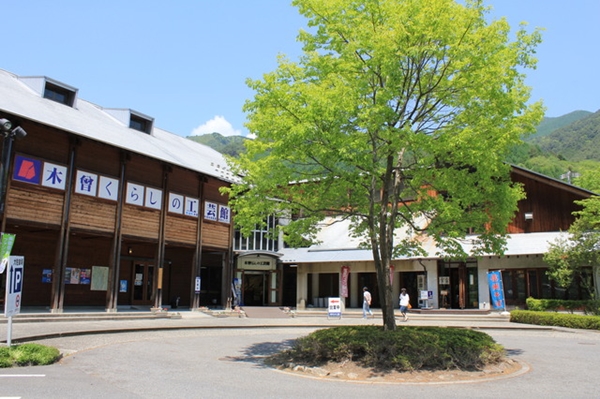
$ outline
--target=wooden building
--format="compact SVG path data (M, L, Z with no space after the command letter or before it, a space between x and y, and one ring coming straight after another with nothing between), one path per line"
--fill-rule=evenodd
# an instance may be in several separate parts
M392 280L396 305L401 287L407 288L413 308L490 309L489 271L501 271L507 307L524 306L527 297L544 298L585 299L587 294L578 283L567 289L556 287L546 276L547 265L542 259L551 243L566 232L574 220L573 212L581 208L573 202L595 195L589 191L513 165L511 173L511 181L522 184L527 197L518 203L518 210L509 226L507 247L503 256L490 255L470 258L466 261L445 260L439 257L435 242L426 238L422 243L429 256L422 257L402 257L393 260ZM323 221L317 240L323 244L304 248L280 248L279 261L285 266L292 266L296 271L296 295L295 306L299 308L327 306L327 297L341 297L345 307L360 308L362 303L362 287L368 286L374 299L373 306L379 307L379 299L376 275L371 250L359 249L359 241L351 236L347 222L333 219ZM470 252L470 236L466 235L461 242L466 252ZM421 297L422 292L428 293L427 297Z
M22 305L46 307L53 312L62 312L65 307L84 306L104 306L108 312L123 306L161 307L167 305L194 308L201 306L225 306L230 295L232 226L228 200L218 190L234 181L222 155L208 147L155 127L153 118L133 110L104 108L80 99L76 88L46 77L21 77L0 69L0 117L27 132L22 140L11 135L12 129L4 131L3 156L4 194L2 198L1 231L17 235L12 254L25 256L25 276ZM3 291L5 275L0 275L0 286Z

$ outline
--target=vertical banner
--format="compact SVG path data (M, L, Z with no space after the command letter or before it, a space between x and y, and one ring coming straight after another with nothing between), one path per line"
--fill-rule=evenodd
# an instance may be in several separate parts
M390 272L389 278L390 276L390 283L392 286L393 282L394 270L394 266L392 265L390 265L390 270L389 274Z
M233 299L234 297L233 305L234 307L243 305L242 304L241 285L242 285L241 280L241 279L237 277L233 279L232 285L232 289Z
M0 264L0 274L4 272L9 262L9 256L10 256L15 239L16 236L13 234L2 233L0 240L0 257L1 255Z
M341 271L341 296L347 298L348 296L348 280L350 271L350 267L348 266L342 266Z
M505 301L503 285L501 271L492 271L488 273L488 279L490 291L492 307L495 309L500 309L505 310Z

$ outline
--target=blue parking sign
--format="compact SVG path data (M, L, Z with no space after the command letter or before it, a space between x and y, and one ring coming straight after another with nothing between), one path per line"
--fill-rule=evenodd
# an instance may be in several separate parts
M7 285L6 289L5 306L5 311L4 313L5 317L10 317L20 312L20 310L22 299L22 294L24 271L24 256L9 256L9 263L7 269L8 272L6 281Z

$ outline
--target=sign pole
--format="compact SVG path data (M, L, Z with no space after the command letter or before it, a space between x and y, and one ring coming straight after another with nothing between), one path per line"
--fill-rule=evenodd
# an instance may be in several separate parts
M11 346L12 336L12 316L10 316L8 317L7 334L7 345L10 349Z
M8 264L6 280L7 285L6 290L4 316L8 318L7 333L7 343L10 348L12 342L12 316L20 312L21 305L24 265L24 256L10 256L8 259Z

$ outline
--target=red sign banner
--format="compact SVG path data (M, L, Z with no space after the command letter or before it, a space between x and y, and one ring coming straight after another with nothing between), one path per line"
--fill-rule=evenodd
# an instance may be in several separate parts
M341 271L341 296L344 297L348 297L348 280L350 271L350 267L348 266L342 266Z

